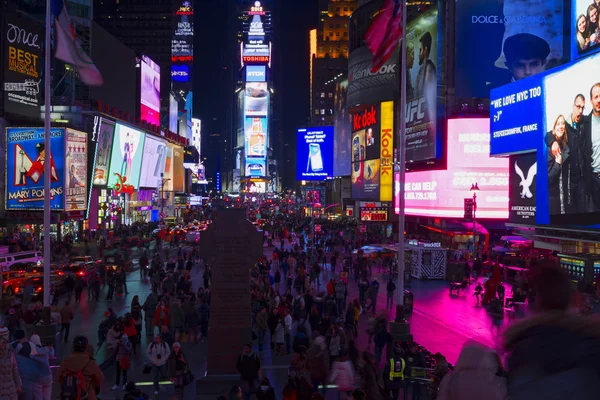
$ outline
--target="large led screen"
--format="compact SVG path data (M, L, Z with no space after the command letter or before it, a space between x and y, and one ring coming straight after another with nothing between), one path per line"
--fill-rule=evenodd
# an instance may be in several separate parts
M96 116L94 122L96 128L92 134L92 141L96 141L96 149L94 161L93 175L92 182L94 186L106 186L108 179L109 171L115 126L114 122L98 116Z
M600 2L595 0L572 0L571 5L571 50L572 58L574 59L598 50L600 49L600 33L599 24Z
M351 176L352 192L352 196L354 199L367 200L378 200L380 196L380 159L370 160L354 163Z
M320 127L298 129L297 134L296 161L297 159L296 172L296 176L297 180L319 181L324 180L333 176L333 162L334 154L333 150L334 136L334 130L333 126L322 126Z
M173 149L174 145L168 142L167 147L167 152L165 166L164 176L164 180L161 185L161 190L168 191L173 191L174 166L173 153Z
M545 77L543 84L544 108L543 134L537 137L540 148L538 152L538 165L546 168L539 168L537 186L537 223L574 223L567 215L600 212L600 139L600 74L600 54L595 54Z
M115 129L111 159L110 169L107 187L113 187L118 183L131 185L137 190L139 186L140 171L142 164L142 159L145 135L143 132L117 122Z
M407 101L406 116L406 159L410 162L437 158L437 93L438 75L441 74L439 63L438 34L438 13L437 6L430 6L430 8L408 23L406 39L407 52L406 73L406 97Z
M334 159L333 172L334 176L349 176L351 171L351 156L352 152L351 137L351 116L347 110L347 103L348 79L337 83L334 98L335 109L334 116L334 132L335 136L334 145Z
M455 92L457 97L475 98L488 98L492 89L557 66L568 60L562 49L565 37L563 20L565 11L562 0L461 0L456 2L456 25ZM589 3L593 0L583 0Z
M65 211L83 211L87 209L88 182L87 157L88 153L87 148L87 133L66 128L65 181Z
M268 110L268 87L266 82L250 82L246 83L245 94L245 116L267 116Z
M164 174L167 156L167 145L166 141L160 140L149 135L146 135L142 160L143 167L141 169L139 186L145 188L160 188Z
M160 127L160 66L146 56L142 56L141 65L141 77L140 112L141 110L140 119L142 120Z
M464 218L464 198L472 198L474 192L470 191L472 184L477 183L480 190L477 194L477 218L508 218L508 209L509 159L490 158L489 153L490 140L488 119L457 119L448 121L448 143L452 144L448 149L448 170L436 171L412 172L406 173L405 182L405 213L409 215ZM400 183L396 174L395 197L395 213L399 213L399 195Z
M261 158L251 159L247 158L245 166L245 177L266 177L266 160Z
M184 192L184 185L185 175L183 163L184 161L184 152L183 147L174 145L172 153L173 153L173 191L179 193Z
M267 118L246 118L245 125L245 141L246 157L257 157L264 158L266 157L267 143Z
M509 196L510 202L509 221L515 223L522 223L531 225L535 225L536 221L536 215L537 193L536 187L538 166L537 159L537 155L534 151L533 153L514 155L510 156L510 179Z
M55 211L64 209L65 173L64 167L65 153L65 129L52 128L50 132L51 151L45 148L44 141L44 128L7 128L6 153L6 209L35 210L44 210L44 163L49 155L51 166L51 177L50 208Z
M352 115L353 143L352 141L353 153L352 161L363 160L367 160L379 158L380 154L380 137L379 133L380 127L380 108L378 104L377 106L371 106L363 111Z

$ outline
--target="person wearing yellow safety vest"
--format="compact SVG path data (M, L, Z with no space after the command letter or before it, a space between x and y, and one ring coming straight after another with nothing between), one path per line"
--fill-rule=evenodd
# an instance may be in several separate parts
M384 389L387 394L391 396L392 400L398 400L399 396L400 390L404 390L405 382L406 362L401 356L401 352L399 348L395 348L394 351L393 357L388 360L385 366L383 374L384 382Z

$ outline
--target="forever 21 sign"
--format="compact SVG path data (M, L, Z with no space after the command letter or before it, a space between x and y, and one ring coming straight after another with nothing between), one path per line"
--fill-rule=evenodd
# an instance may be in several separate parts
M4 95L4 108L7 113L39 118L40 112L39 105L40 91L42 80L43 44L43 27L36 21L18 13L7 13L3 29L4 65L3 89Z

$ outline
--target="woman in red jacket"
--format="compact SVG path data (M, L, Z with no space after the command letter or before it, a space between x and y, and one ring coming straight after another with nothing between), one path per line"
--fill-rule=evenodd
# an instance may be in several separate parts
M133 354L136 354L136 347L138 335L137 334L137 330L135 326L135 321L131 314L132 313L126 313L124 317L123 324L123 328L124 334L126 334L132 343Z
M160 302L156 309L156 312L154 318L154 325L159 327L159 330L161 330L163 326L169 326L169 309L164 299L160 301Z

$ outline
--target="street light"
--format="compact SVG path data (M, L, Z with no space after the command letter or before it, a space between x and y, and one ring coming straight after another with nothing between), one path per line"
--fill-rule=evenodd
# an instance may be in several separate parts
M477 192L480 190L478 186L477 182L473 184L472 185L470 190L473 192L473 252L474 260L477 256L477 246L476 225L476 221L477 199Z

